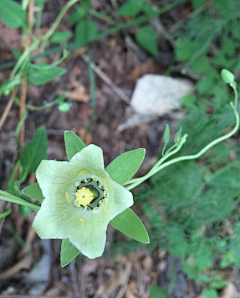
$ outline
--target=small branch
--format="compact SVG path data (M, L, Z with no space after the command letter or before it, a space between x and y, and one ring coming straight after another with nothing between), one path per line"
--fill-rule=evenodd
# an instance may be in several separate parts
M99 67L93 62L91 62L90 65L91 67L95 72L111 89L123 100L128 104L130 103L130 98L114 83ZM88 59L87 55L83 54L81 54L82 59L87 63L88 63Z
M15 86L13 93L12 93L7 105L3 114L0 119L0 131L2 127L11 109L12 105L14 101L14 99L16 95L18 88L18 86Z
M24 115L25 111L26 100L27 92L27 75L25 75L22 78L21 85L20 104L19 115L20 121ZM30 0L29 4L28 17L28 21L29 31L26 40L25 46L25 50L26 50L30 47L31 41L31 37L32 31L31 26L32 28L32 23L34 19L34 0ZM19 145L20 151L24 144L24 134L25 124L24 121L20 130L19 139Z

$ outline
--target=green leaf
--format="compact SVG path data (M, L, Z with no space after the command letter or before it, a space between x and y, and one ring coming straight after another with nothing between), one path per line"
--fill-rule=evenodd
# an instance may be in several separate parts
M170 140L170 129L168 124L167 123L165 129L164 134L164 138L165 144L168 144Z
M238 48L238 44L232 39L223 39L222 43L221 52L222 52L226 54L230 57L234 55L236 48Z
M73 32L66 32L60 31L58 32L57 32L52 36L51 41L57 43L61 43L66 41L70 38L71 38L73 34L71 33Z
M77 23L75 22L79 23L83 17L87 15L87 14L91 8L91 1L89 0L84 0L86 1L81 1L82 6L77 6L72 12L68 20L68 23L70 24Z
M22 53L22 51L17 48L13 48L12 51L13 57L14 55L15 60L17 60L21 57Z
M124 211L118 215L111 221L110 220L110 224L124 234L140 242L147 243L149 243L149 237L147 232L142 222L136 214L129 208Z
M147 51L155 56L158 54L158 48L157 41L154 30L153 29L151 26L144 26L140 28L139 28L136 33L136 39L139 44Z
M211 67L208 60L206 56L201 56L199 57L195 60L194 61L191 66L192 70L197 73L207 72L211 70Z
M107 166L105 170L109 173L110 177L115 181L120 184L123 185L136 173L142 163L143 160L145 155L145 149L140 148L130 151L126 152L117 157Z
M66 151L66 155L67 155L69 161L76 153L77 153L81 151L86 146L82 140L74 133L71 131L65 131L64 135L64 139Z
M203 296L209 298L218 298L218 295L216 290L207 290L203 292L202 292L201 296Z
M141 10L145 1L146 0L128 0L127 2L122 5L118 11L118 15L123 16L129 16L133 17L137 15Z
M35 183L26 187L22 190L24 194L31 198L32 199L39 201L41 201L41 203L44 199L44 195L43 197L42 192L40 188L38 183Z
M147 16L151 17L151 18L159 16L158 15L158 13L157 12L151 4L147 3L145 3L142 8L142 10L145 14Z
M162 287L155 285L153 286L151 286L150 289L150 298L165 298L167 295L167 291L162 288Z
M97 26L95 23L89 20L84 20L76 26L75 37L75 39L73 45L75 49L79 48L88 43L94 40L97 35L97 30L98 32Z
M204 77L199 80L198 79L197 86L198 92L202 94L207 93L212 90L212 88L214 85L215 84L211 77L205 76Z
M31 64L29 68L29 75L28 80L29 84L39 85L43 85L49 82L55 78L59 76L61 76L66 73L66 69L52 65L48 65L43 63L39 63L37 64Z
M27 24L26 11L22 9L21 5L11 0L1 0L0 3L0 15L5 25L11 28L17 28L23 26L26 22Z
M192 41L191 39L185 38L180 38L176 41L174 49L177 61L185 61L189 59L200 47L201 45L200 43L196 41Z
M78 249L73 245L70 243L68 239L64 239L62 242L61 249L60 258L62 267L66 266L67 265L80 253Z
M29 173L34 173L36 170L41 161L42 160L47 158L47 140L46 127L42 125L39 128L33 137L27 144L23 150L22 153L20 160L24 171L26 171Z

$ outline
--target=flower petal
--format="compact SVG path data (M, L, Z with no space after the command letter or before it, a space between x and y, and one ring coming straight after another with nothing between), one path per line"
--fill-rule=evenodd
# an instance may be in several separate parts
M79 220L78 209L67 203L57 208L55 203L50 200L44 200L41 207L34 220L33 227L41 239L52 239L56 238L63 239L67 239L83 254L91 259L101 256L104 250L106 239L106 231L109 221L109 217L106 213L102 216L92 216L87 218L85 224Z
M33 223L33 227L41 239L50 239L55 238L64 239L68 237L68 230L75 225L75 221L77 221L74 216L71 216L71 207L67 202L62 204L57 207L55 200L45 199L42 204L41 207L36 216Z
M42 160L36 172L36 177L42 191L44 198L51 198L55 197L55 191L67 191L73 184L77 176L80 167L73 167L69 162L65 162Z
M70 165L78 166L82 168L87 170L89 174L98 176L102 178L104 178L105 174L104 167L103 153L101 148L95 145L92 144L82 149L81 151L74 155L70 161Z
M111 179L109 179L110 181L110 187L109 185L110 193L109 198L108 211L111 217L111 220L117 215L121 213L126 209L133 205L133 196L131 192L129 191L124 187L120 185Z
M100 222L96 220L89 219L85 224L82 223L82 228L76 231L71 230L68 237L70 242L83 254L89 258L92 259L99 257L102 255L105 247L106 239L106 231L108 223Z

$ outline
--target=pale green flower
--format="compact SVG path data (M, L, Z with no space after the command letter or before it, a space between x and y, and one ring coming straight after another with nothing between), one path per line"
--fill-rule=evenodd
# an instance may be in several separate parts
M111 179L109 175L104 169L104 165L102 149L94 145L89 145L73 156L69 162L50 161L44 160L41 162L36 172L36 177L45 198L33 222L33 226L39 236L43 239L56 238L63 239L67 239L83 254L92 259L101 256L104 250L106 239L106 231L108 223L117 215L122 212L133 204L133 197L131 192Z

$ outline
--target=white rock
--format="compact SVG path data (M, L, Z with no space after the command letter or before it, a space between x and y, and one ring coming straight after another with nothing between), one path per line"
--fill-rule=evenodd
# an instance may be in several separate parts
M183 79L179 79L166 76L160 75L147 74L138 80L133 93L130 105L133 111L132 115L129 117L127 119L123 124L119 125L118 130L121 131L134 126L138 125L142 123L147 123L161 116L166 115L173 116L173 110L180 108L182 103L181 98L194 90L194 86L190 81Z
M134 111L145 116L161 116L167 114L174 109L180 108L181 104L181 98L192 91L194 88L192 83L186 80L181 79L177 79L170 77L162 75L157 75L147 74L138 80L131 100L131 106Z

